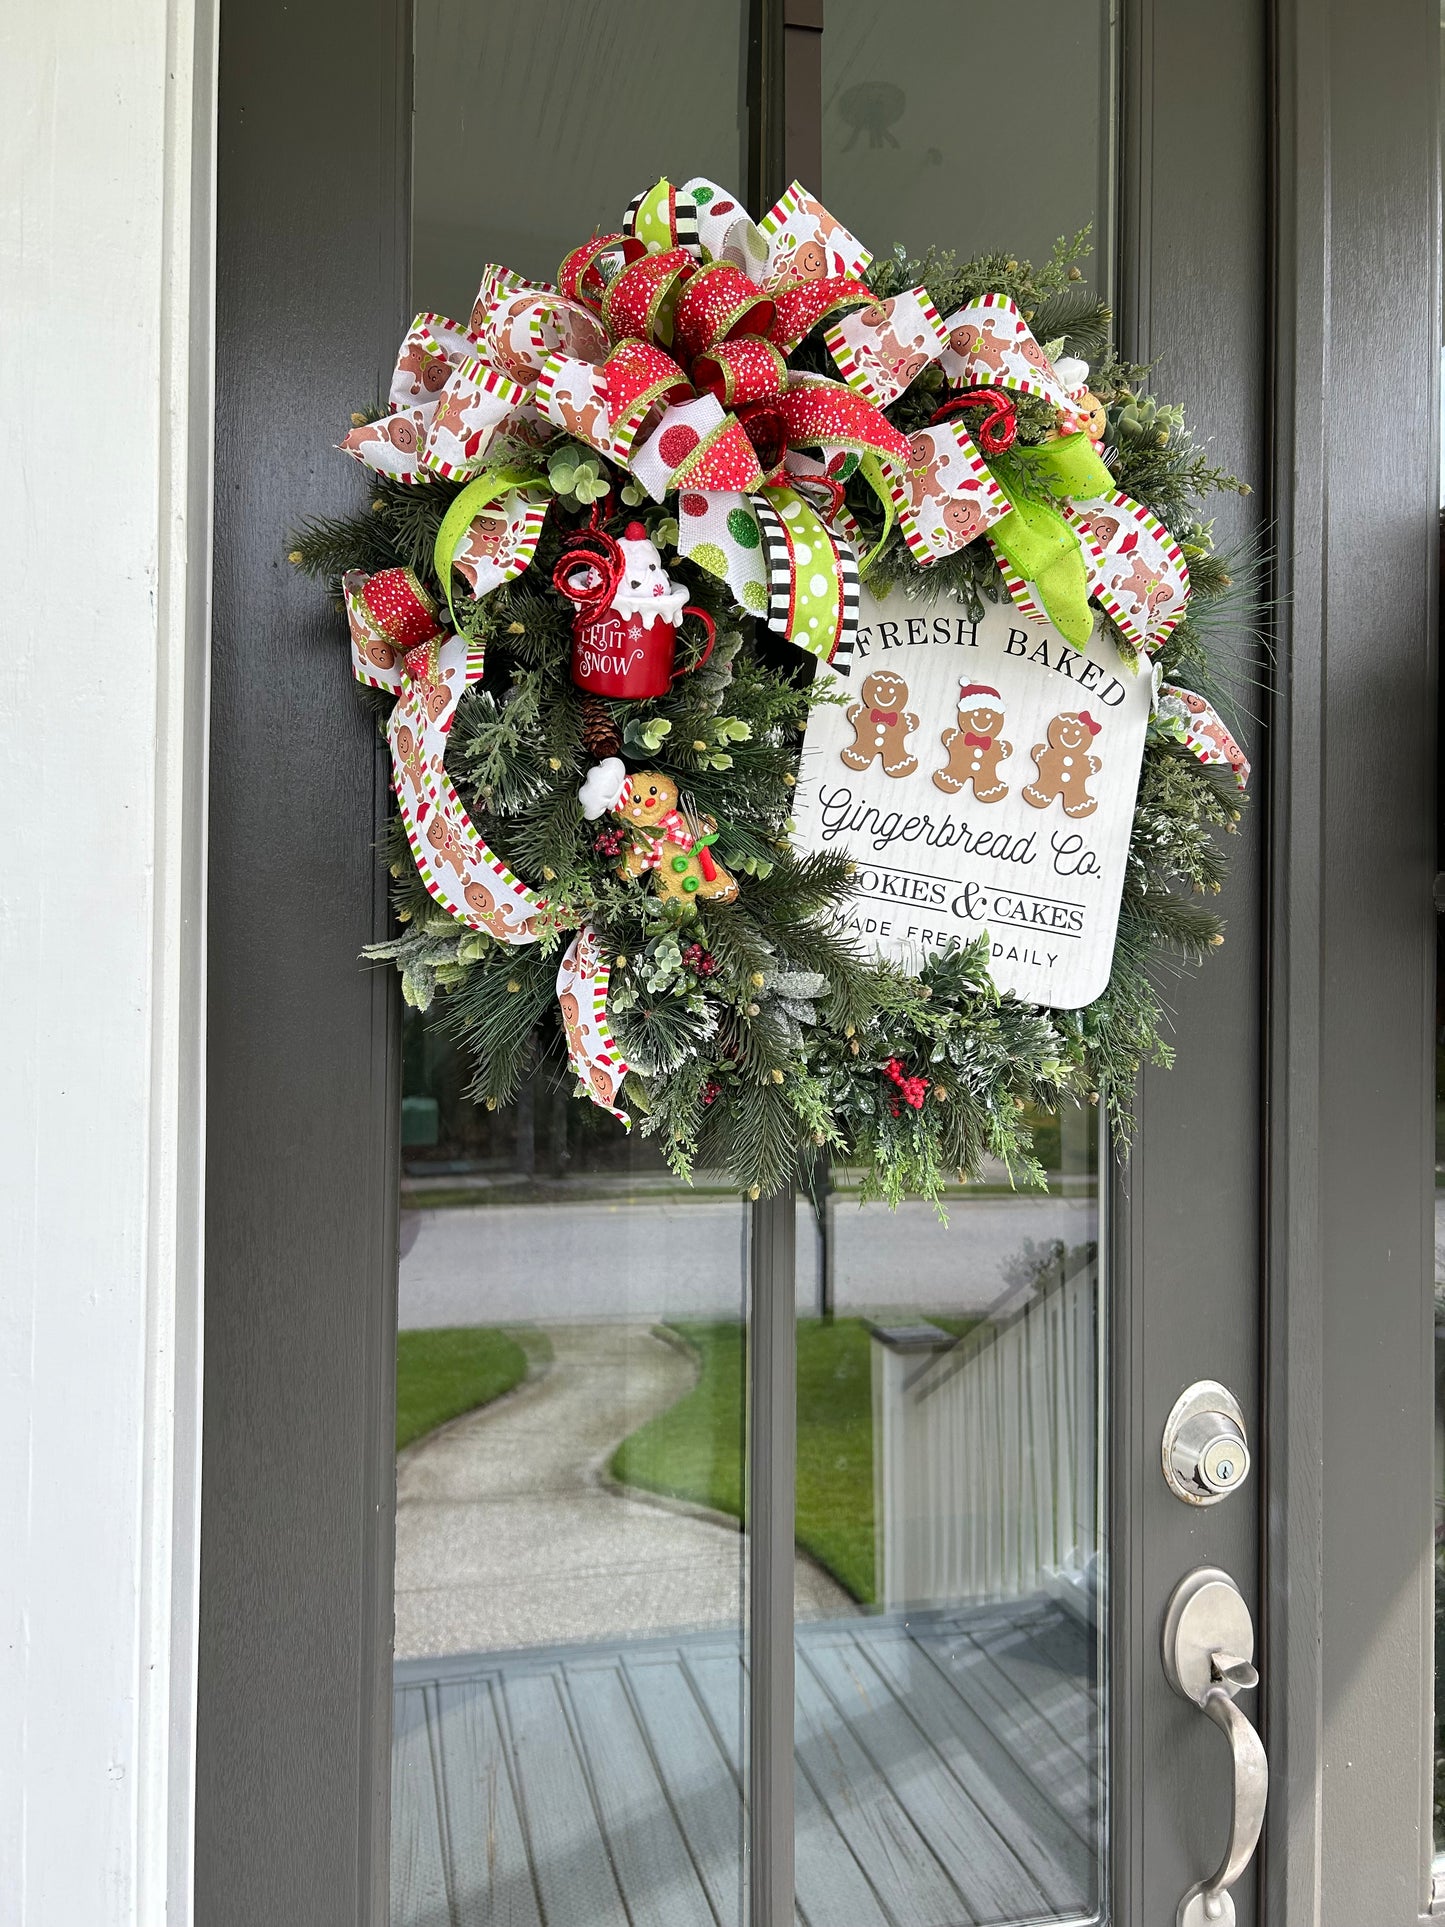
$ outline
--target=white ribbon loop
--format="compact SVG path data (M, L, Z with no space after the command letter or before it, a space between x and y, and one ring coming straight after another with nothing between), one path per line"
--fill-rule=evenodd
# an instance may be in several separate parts
M1156 698L1156 720L1160 729L1180 743L1206 765L1226 766L1232 770L1239 790L1247 786L1251 767L1241 748L1226 728L1215 709L1202 696L1174 685L1161 682Z
M847 314L825 330L825 340L845 380L864 397L882 408L898 398L932 361L940 359L948 346L948 333L925 289L921 286Z
M862 275L874 256L795 179L777 203L757 224L768 248L768 260L762 279L765 286L785 286L801 282Z
M890 477L890 489L904 537L912 553L924 564L963 548L1009 512L1010 507L961 421L952 418L919 431L911 440L912 460L907 478Z
M940 362L951 384L961 387L991 386L1043 398L1059 411L1065 431L1073 432L1083 426L1083 415L1014 302L1002 293L988 292L946 318L943 323L948 341Z
M1109 614L1128 641L1138 648L1154 651L1166 640L1185 612L1189 594L1188 570L1182 553L1167 529L1148 509L1120 490L1107 495L1061 507L1061 512L1080 535L1093 567L1092 595Z
M626 1112L616 1107L615 1098L629 1069L609 1029L606 1002L611 966L603 957L594 930L584 922L563 954L556 982L557 996L571 1065L590 1099L630 1129L631 1121Z

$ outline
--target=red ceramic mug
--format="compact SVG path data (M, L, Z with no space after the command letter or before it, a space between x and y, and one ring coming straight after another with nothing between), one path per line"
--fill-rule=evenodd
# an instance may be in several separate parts
M708 660L715 642L715 624L706 609L687 604L681 614L696 616L705 626L706 640L698 657L678 670L674 666L678 627L661 616L621 615L608 601L616 581L616 543L600 531L588 530L573 537L554 571L554 585L578 606L574 624L571 672L574 683L585 690L611 698L637 700L664 695L678 675L690 673Z
M633 616L625 619L612 607L580 608L574 624L571 669L575 685L602 696L637 700L665 695L676 677L701 667L711 654L715 638L713 619L697 605L686 605L683 616L695 616L705 625L706 639L700 655L680 669L673 668L678 629L664 618Z

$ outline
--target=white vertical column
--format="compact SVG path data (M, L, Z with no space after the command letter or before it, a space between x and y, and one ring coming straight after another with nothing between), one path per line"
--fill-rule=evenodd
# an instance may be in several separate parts
M53 0L0 15L0 68L9 78L0 142L0 405L9 451L0 473L5 588L0 596L0 732L8 806L0 890L0 1672L0 1927L155 1927L189 1920L199 1499L206 679L210 495L215 0Z

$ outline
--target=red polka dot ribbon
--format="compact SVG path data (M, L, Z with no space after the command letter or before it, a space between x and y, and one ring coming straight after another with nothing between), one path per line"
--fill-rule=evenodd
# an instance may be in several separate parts
M1069 448L1083 389L1066 388L1012 300L992 291L941 319L921 286L878 299L865 282L870 252L797 182L755 223L732 194L700 176L679 188L663 179L633 198L619 231L591 237L564 257L552 288L489 265L465 326L434 313L419 315L401 348L384 418L357 426L342 447L372 468L405 484L435 477L467 483L444 517L435 559L445 585L464 555L488 558L467 577L479 594L528 565L548 493L540 453L555 432L600 450L660 502L677 490L704 513L680 515L681 553L726 581L743 610L801 609L811 584L791 577L823 528L842 579L870 565L843 557L860 532L843 498L856 477L883 503L883 542L896 515L918 559L929 561L985 534L1004 559L1006 581L1025 615L1043 610L1071 640L1088 628L1091 596L1143 648L1155 647L1180 617L1189 588L1181 557L1130 505L1109 500L1099 460L1083 482ZM1063 436L1021 452L1032 467L1050 465L1049 495L1071 506L1040 536L1036 526L1050 509L1014 499L983 459L1005 449L1015 394L1041 396L1057 409ZM908 443L882 413L931 364L969 398L995 397L977 451L958 419L937 418ZM788 367L788 355L821 325L843 381ZM413 599L377 618L402 629L401 647L435 618ZM1057 549L1072 566L1067 610L1038 570ZM768 492L803 489L807 500L772 504L775 527L757 505ZM826 656L838 638L813 639L795 619L784 631ZM490 478L505 464L510 494L501 510Z

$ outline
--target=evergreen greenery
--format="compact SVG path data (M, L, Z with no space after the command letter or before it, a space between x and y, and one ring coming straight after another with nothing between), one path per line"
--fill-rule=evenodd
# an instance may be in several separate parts
M1067 1098L1105 1099L1121 1140L1140 1063L1170 1061L1157 970L1196 964L1223 933L1208 903L1224 872L1216 831L1235 829L1241 809L1230 773L1207 768L1153 727L1146 748L1111 984L1094 1004L1077 1013L1039 1009L998 993L987 972L987 940L932 956L917 976L865 957L841 927L851 868L843 855L795 857L787 820L802 727L814 703L847 700L837 679L734 609L719 581L666 552L667 569L717 621L713 658L657 701L604 703L630 769L653 768L676 780L686 808L719 820L717 855L742 884L732 904L665 904L649 879L624 879L581 814L576 793L588 766L582 694L569 679L573 607L550 587L562 541L598 503L610 533L639 518L665 552L675 545L676 522L597 452L559 437L546 456L557 501L530 569L479 602L454 583L458 625L486 648L486 674L461 700L446 766L483 838L548 901L534 946L510 946L459 925L428 896L397 827L388 852L400 935L374 952L397 963L407 1000L425 1008L435 997L471 1058L475 1099L499 1106L538 1068L571 1081L554 991L558 949L585 916L614 962L608 1013L632 1072L621 1095L639 1130L657 1135L675 1171L723 1164L752 1196L775 1189L820 1152L861 1168L864 1196L929 1196L994 1156L1021 1182L1042 1182L1027 1118ZM1200 505L1211 492L1240 487L1193 442L1180 412L1149 395L1147 370L1118 360L1108 345L1109 312L1082 285L1080 235L1037 271L1010 256L885 258L867 276L880 296L923 282L941 314L992 288L1013 296L1048 351L1091 361L1090 389L1106 404L1116 483L1155 512L1183 547L1195 590L1187 613L1160 653L1164 675L1214 699L1249 620L1249 590L1237 563L1217 555ZM344 570L410 566L434 590L432 542L458 487L438 481L420 489L373 477L371 503L353 516L306 525L291 559L337 589ZM975 615L1008 597L986 541L920 569L894 526L866 577L875 595L956 594ZM905 434L922 426L946 396L935 364L886 413ZM1047 402L1018 397L1019 444L1038 443L1055 425ZM878 500L855 479L847 497L870 549L883 533ZM929 1080L923 1105L900 1104L888 1062ZM791 360L832 373L817 334ZM1038 477L1016 457L1009 485L1038 490Z

